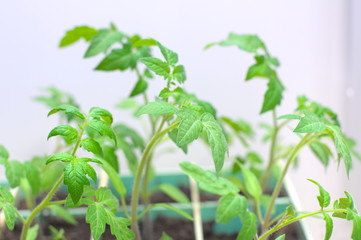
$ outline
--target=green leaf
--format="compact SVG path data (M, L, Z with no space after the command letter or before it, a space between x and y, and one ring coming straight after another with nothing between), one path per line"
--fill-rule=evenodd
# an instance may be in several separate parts
M161 43L157 42L157 46L158 46L163 56L167 62L171 65L175 65L178 61L178 55L176 53L162 45Z
M326 129L326 125L316 114L309 112L304 112L305 116L301 118L300 122L298 124L294 130L294 132L299 133L314 133L321 132Z
M35 196L40 190L42 179L41 180L41 175L39 170L35 165L30 162L26 162L22 165L24 166L25 174L26 177L31 187L32 191L32 192Z
M145 147L145 143L143 137L135 130L124 124L118 124L113 127L113 128L117 136L123 137L129 144L132 148L137 148L141 150L143 150Z
M172 114L177 113L178 109L173 105L167 102L160 100L158 100L154 102L150 102L147 104L138 109L138 110L136 113L137 116L139 116L143 114L150 114L159 115Z
M162 184L158 186L157 186L156 190L157 189L161 190L163 192L171 198L177 202L182 203L188 203L190 202L187 196L181 191L176 187L172 185L168 184Z
M220 223L226 224L227 223L235 217L245 212L247 208L247 201L245 197L238 194L234 194L230 193L230 194L225 195L220 198L216 214L216 221Z
M349 202L349 208L352 210L356 209L354 207L354 202L352 196L346 191L344 192L347 197L347 198Z
M49 116L60 111L64 111L67 114L73 115L83 120L85 120L85 116L81 113L77 107L70 105L63 105L52 109L48 114L48 116Z
M54 136L58 136L58 135L62 136L66 143L69 144L76 142L76 141L78 137L78 131L74 127L67 125L61 125L52 129L49 134L47 139L48 139Z
M9 229L12 230L14 229L15 224L17 216L16 213L17 210L13 205L9 204L4 204L3 207L5 219L5 221Z
M114 49L96 66L95 70L110 71L118 70L123 71L129 69L134 69L136 66L139 55L135 53L132 52L131 49L125 48L121 49Z
M89 116L96 119L102 120L109 124L109 125L113 123L113 117L111 113L107 110L102 108L96 107L92 107L89 112Z
M203 126L206 131L208 139L209 144L211 148L213 158L215 167L217 174L222 169L224 162L225 155L228 151L228 145L223 130L219 124L214 118L212 114L208 113L204 113L201 119Z
M258 201L259 201L262 194L262 188L257 177L254 174L254 173L243 166L242 167L242 171L244 180L244 184L248 193L255 199Z
M273 57L272 56L269 60L270 63L275 66L278 67L280 66L280 63L278 59Z
M213 42L215 43L210 43L203 47L205 48L202 49L207 50L208 50L208 49L217 45L218 45L218 42Z
M302 118L301 116L293 114L286 114L288 115L283 115L277 118L277 120L286 119L292 119L301 120Z
M336 150L338 154L338 159L339 161L341 157L343 159L346 169L347 175L349 175L349 172L352 166L352 161L350 152L349 148L341 131L339 127L335 125L329 125L331 126L327 126L327 130L330 134L332 137L335 144Z
M257 233L257 218L255 214L251 212L246 211L245 213L241 215L241 217L243 224L242 228L237 237L237 240L252 240L253 238Z
M183 118L182 119L180 125L178 129L177 140L177 145L182 146L190 143L199 137L203 127L202 123L197 114L188 114Z
M143 93L147 90L148 86L148 82L141 77L140 76L137 82L131 92L129 96L129 97L133 97Z
M173 240L173 238L172 238L164 232L163 232L161 237L160 240Z
M130 220L126 219L127 218L116 217L111 211L107 210L106 209L107 217L107 224L110 225L111 234L116 236L117 240L132 240L135 238L135 234L130 230L128 226L130 225Z
M102 52L106 52L110 47L112 45L117 42L121 41L123 35L121 33L114 29L100 29L98 33L92 38L90 45L87 50L84 57L86 58L94 56Z
M137 41L133 44L134 49L135 48L137 48L143 46L155 46L157 45L157 41L153 39L141 39Z
M328 214L324 213L323 214L326 225L326 229L325 238L323 239L328 240L331 238L331 237L333 229L333 221L332 219Z
M340 198L334 202L333 207L335 209L349 209L353 210L354 209L354 205L352 197L346 192L345 193L347 197L348 198ZM342 218L344 219L346 218L346 214L343 212L335 212L331 215L334 217Z
M104 187L101 187L95 192L97 201L105 205L114 210L116 210L117 209L119 205L118 200L112 193L111 190Z
M76 203L74 203L71 197L71 195L69 195L66 197L66 201L64 205L64 207L69 208L73 208L78 207L82 205L86 205L88 206L94 203L95 202L94 198L96 189L90 186L84 186L84 191L81 199Z
M314 140L309 145L312 151L325 167L327 167L329 163L330 156L332 156L332 153L328 146L320 141Z
M90 183L86 175L89 175L95 182L96 180L96 174L93 168L83 160L80 158L76 158L66 165L64 169L64 184L68 186L68 190L74 203L76 204L78 202L82 195L84 190L84 186L86 185L90 185Z
M90 224L91 233L94 240L98 240L105 230L105 226L107 222L107 214L106 210L102 204L96 202L88 206L86 213L86 222Z
M189 162L182 162L181 161L180 166L185 173L190 176L198 183L200 188L211 193L213 193L219 195L226 195L230 193L237 193L239 192L239 188L227 179L220 177L218 177L213 173L209 171L206 171L194 164Z
M79 26L67 31L65 35L61 40L59 46L60 47L65 47L70 45L76 42L81 39L83 39L86 41L90 41L93 37L94 35L98 33L99 32L95 29L87 26Z
M55 161L69 162L73 160L75 157L72 155L68 153L59 153L61 154L56 154L50 155L47 159L46 164L48 164Z
M118 147L123 150L123 153L127 161L128 166L133 175L135 175L138 167L138 158L134 151L133 147L123 138L122 138L118 140Z
M185 69L183 65L178 65L174 67L172 74L173 78L178 81L178 83L182 84L183 83L185 82L187 78L186 76Z
M84 158L78 158L75 160L79 162L79 163L83 168L87 175L95 182L97 182L97 176L95 171L93 167L84 161L81 160Z
M179 145L177 141L178 132L178 128L173 129L172 131L168 132L168 135L169 137L177 146L178 147L186 154L187 154L188 149L187 145Z
M46 206L55 214L55 216L62 219L66 222L70 224L75 225L77 224L77 222L75 218L67 209L62 206L58 205L48 205L50 206Z
M349 219L351 219L353 223L353 228L351 238L354 240L361 240L361 216L359 215L355 212L351 210L348 210L348 215L350 215Z
M0 145L0 164L6 164L4 163L8 160L9 156L8 150L2 145Z
M113 167L115 171L119 172L119 166L118 157L116 153L117 149L115 146L111 146L105 145L103 144L102 148L103 154L102 158L106 161ZM117 143L118 141L118 145L120 145L122 141L121 139L119 140L118 138Z
M113 140L114 140L115 143L117 143L117 140L115 135L111 127L105 122L100 120L94 119L92 119L92 120L88 122L87 127L95 131L100 135L102 136L106 136Z
M39 227L39 225L37 224L29 228L28 234L26 240L36 240L38 235Z
M317 198L319 202L320 207L323 208L328 207L330 204L330 196L328 192L317 182L311 179L306 179L309 181L317 185L319 189L320 194Z
M260 62L262 63L257 63L253 65L250 67L249 68L247 72L246 79L244 80L249 80L256 77L269 78L270 78L273 73L273 71L271 67L265 62Z
M99 143L96 141L90 138L83 138L80 143L80 147L81 147L87 151L90 152L94 153L96 155L100 155L100 157L103 153L102 149Z
M281 104L282 96L282 94L284 90L284 88L282 84L279 79L272 77L269 81L267 87L268 85L268 88L264 96L263 106L262 107L261 114L267 112L267 111L275 109L276 107L277 106Z
M285 240L286 239L286 235L284 234L280 236L275 239L276 240Z
M257 53L258 48L264 48L264 44L257 35L241 35L233 33L230 33L227 39L218 43L221 46L236 46L240 49L249 52L253 53Z
M1 203L1 198L5 200L5 201L10 203L14 203L15 200L13 196L9 190L3 186L0 186L0 201Z
M172 96L173 96L173 91L172 91L168 88L164 88L160 91L159 96L161 98L168 98Z
M23 169L23 165L19 162L14 160L10 161L7 161L5 164L5 174L11 188L14 188L20 185L21 178L23 177L24 173Z
M260 156L255 152L248 152L246 156L247 159L250 163L255 164L261 164L263 162Z
M151 57L143 57L145 58L141 58L138 60L147 66L147 68L148 68L156 74L165 78L166 78L169 76L170 72L170 68L168 64L169 63L164 62L161 60L157 58Z

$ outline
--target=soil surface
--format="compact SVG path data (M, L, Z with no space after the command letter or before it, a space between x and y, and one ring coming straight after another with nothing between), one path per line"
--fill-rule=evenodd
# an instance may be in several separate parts
M194 235L193 222L182 219L174 218L170 218L160 215L155 220L153 223L153 240L159 240L163 232L165 232L175 240L195 240ZM55 239L51 235L49 228L50 225L55 227L60 230L62 228L65 232L66 240L86 240L90 239L90 230L89 226L84 219L77 219L78 223L76 226L66 223L58 219L49 219L48 221L43 223L41 229L42 234L36 240L51 240ZM234 240L237 238L237 234L229 235L215 235L212 230L214 222L211 221L203 223L204 240ZM271 236L269 239L274 239L285 233L287 234L287 240L299 240L304 239L297 233L297 224L293 224ZM13 240L20 239L21 226L17 224L15 227L14 231L1 231L0 240ZM106 231L102 236L102 240L116 240L115 236L111 235L108 226ZM150 240L150 238L143 236L142 240ZM142 224L140 224L140 229L142 229Z
M184 219L170 218L160 215L153 222L153 237L143 236L142 240L159 240L163 232L165 232L175 240L194 240L194 231L193 222ZM59 230L64 229L66 240L86 240L90 239L90 230L89 226L84 219L77 219L78 223L75 226L53 217L45 219L42 223L37 240L53 240L49 226L52 226ZM237 238L237 234L231 235L215 235L213 232L214 221L212 221L203 223L204 240L234 240ZM299 240L303 239L295 230L297 225L291 225L288 228L278 232L270 237L269 239L274 239L285 233L287 234L287 240ZM14 231L4 230L0 230L0 240L13 240L20 239L21 225L16 223ZM162 203L166 202L171 203L175 201L162 192L156 192L151 199L151 203ZM220 196L204 192L201 192L200 196L201 202L210 201L217 201ZM116 240L115 236L111 235L108 226L102 237L103 240ZM180 186L181 191L185 193L190 200L190 191L188 186ZM53 200L61 200L66 198L66 194L58 193ZM26 205L25 201L20 201L18 207L20 209L26 209ZM38 198L36 202L40 202L42 198ZM140 223L140 228L142 231L142 223Z

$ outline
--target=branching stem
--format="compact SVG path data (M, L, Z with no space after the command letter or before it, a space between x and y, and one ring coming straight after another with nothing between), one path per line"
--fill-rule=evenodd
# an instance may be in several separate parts
M24 222L21 234L21 240L26 240L30 226L37 214L48 205L50 201L60 186L63 182L64 178L64 173L63 173L48 193L41 203L34 208L27 219ZM87 118L84 122L84 124L81 128L81 130L75 146L71 154L75 157L76 152L78 149L84 133L85 126L87 122Z
M146 147L144 151L139 165L137 169L134 181L131 204L131 222L132 220L131 227L134 232L135 232L136 236L135 240L139 240L141 239L139 230L137 222L137 210L139 198L140 187L142 178L142 174L147 164L154 149L164 135L179 125L179 123L176 123L162 131L161 128L159 128Z
M275 226L266 232L262 234L262 236L258 239L261 240L266 239L268 236L292 223L296 222L304 218L312 216L323 213L335 213L333 212L347 213L347 210L345 209L334 209L322 210L323 209L316 211L298 216L285 221Z
M309 133L308 132L301 140L293 150L290 156L287 161L285 166L281 173L280 177L279 177L275 188L272 195L265 217L263 227L263 231L264 231L268 228L270 219L271 217L272 210L274 206L276 198L278 197L283 183L284 178L291 164L297 156L301 149L315 137L319 136L321 134L319 133L313 135Z

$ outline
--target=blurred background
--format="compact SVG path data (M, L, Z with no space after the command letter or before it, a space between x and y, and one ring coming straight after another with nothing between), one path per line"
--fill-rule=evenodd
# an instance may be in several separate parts
M112 22L122 31L130 34L137 33L145 37L155 38L171 49L179 53L180 63L185 65L188 79L184 86L188 91L196 93L199 98L210 101L218 110L218 114L250 121L256 128L259 122L271 122L271 113L259 115L266 85L264 80L254 80L245 84L244 79L248 67L252 62L252 56L233 48L216 47L204 52L203 47L208 43L225 39L229 32L257 34L265 41L270 52L280 60L279 75L286 88L282 105L278 111L279 115L290 113L296 106L296 97L303 94L316 101L330 107L338 113L346 134L361 143L361 112L359 108L361 101L361 70L359 57L361 53L361 31L360 0L322 0L316 1L258 0L192 1L140 0L126 1L104 0L50 1L38 0L26 1L15 0L2 2L0 10L0 75L1 83L0 106L2 117L0 127L0 143L9 148L11 159L28 160L34 155L41 155L51 152L53 144L45 139L49 131L57 124L54 118L46 118L48 109L32 100L35 96L44 95L44 89L53 86L71 93L84 110L97 106L109 109L116 120L132 123L132 118L114 107L120 100L126 98L137 80L133 72L97 72L92 70L103 56L83 60L83 56L87 46L83 41L64 49L58 49L59 41L66 31L76 26L87 25L97 28L106 27ZM361 163L355 159L353 169L348 180L342 163L339 167L335 161L327 170L309 152L304 151L300 158L298 170L289 174L300 198L300 203L305 210L317 209L317 188L308 182L306 178L316 179L329 191L334 199L344 196L343 190L347 190L354 196L357 206L361 207ZM192 159L206 166L212 167L211 156L206 148L192 146L188 157L177 153L177 157L167 155L160 157L156 165L162 170L170 169L177 170L179 161ZM332 239L344 239L351 234L350 226L342 221L335 223L335 233ZM324 221L312 220L308 222L315 240L322 238L324 231ZM151 83L150 95L154 97L165 85L160 78ZM261 151L267 151L268 146L260 145Z

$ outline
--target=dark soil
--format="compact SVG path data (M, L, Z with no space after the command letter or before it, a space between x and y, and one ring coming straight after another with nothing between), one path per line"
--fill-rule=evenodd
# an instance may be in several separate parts
M153 239L158 240L164 231L175 240L194 240L194 235L193 222L182 219L174 218L170 218L160 215L153 221ZM84 219L77 219L78 223L76 226L69 224L57 219L51 219L42 224L43 237L38 237L38 240L53 240L48 226L54 226L58 229L64 229L67 240L86 240L90 239L90 230L89 226ZM237 234L229 235L215 235L212 229L214 222L211 221L203 223L204 240L234 240L237 238ZM304 239L298 234L297 230L298 224L293 224L288 227L279 231L270 237L269 239L274 239L283 234L287 234L287 240L297 240ZM0 240L13 240L20 239L21 226L17 224L13 232L7 231L1 232ZM115 236L111 235L108 226L106 231L102 236L102 240L116 240ZM149 238L143 236L143 240L149 240ZM142 229L142 225L140 222L140 229Z
M175 240L194 240L194 231L193 222L182 219L174 218L170 218L160 215L155 219L153 227L153 240L159 240L163 232L167 233L171 237ZM212 227L214 223L212 220L208 222L204 222L203 224L204 240L234 240L238 237L236 234L232 235L214 235ZM150 240L145 237L143 235L143 240Z
M183 219L165 217L160 215L153 221L153 240L159 240L163 232L165 232L175 240L194 240L194 231L193 222ZM77 219L78 223L76 226L66 223L58 218L49 218L44 221L41 226L40 235L36 240L53 240L48 226L54 226L57 230L64 229L66 238L68 240L86 240L90 239L90 230L89 226L84 219ZM214 221L203 223L204 240L235 240L238 235L215 235L213 232ZM269 239L274 239L287 232L287 240L297 240L304 239L297 234L296 227L298 225L292 225L284 230L278 232L270 237ZM20 224L16 224L14 231L4 231L0 230L0 240L13 240L20 239L21 228ZM152 195L151 203L162 203L166 202L171 203L175 201L165 194L159 191ZM220 196L202 191L200 195L201 202L210 201L217 201ZM107 240L116 240L115 236L111 235L108 226L104 234L103 234L102 239ZM61 200L65 199L67 195L63 193L58 193L52 200ZM181 186L180 188L188 197L190 200L190 191L188 186ZM25 201L20 201L18 205L18 209L27 209ZM149 236L143 236L143 240L150 240ZM42 197L38 197L37 203L41 202ZM140 229L142 229L142 223L140 223Z
M85 219L77 219L78 223L77 225L73 225L66 223L62 220L56 219L50 219L45 222L43 222L39 233L41 232L43 233L38 236L37 240L54 240L49 229L49 225L54 226L57 230L64 229L67 240L90 240L90 231L89 224L85 223ZM21 224L16 224L13 231L1 231L0 240L15 240L20 239L21 229Z

